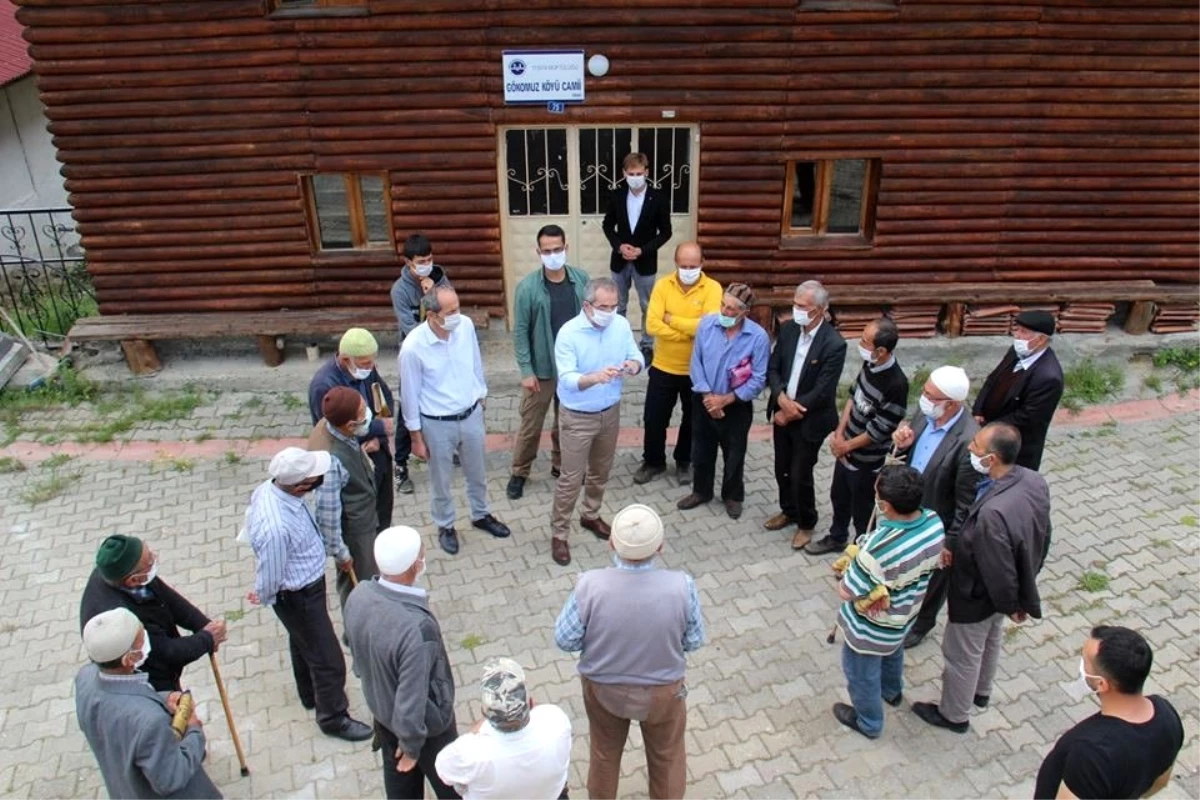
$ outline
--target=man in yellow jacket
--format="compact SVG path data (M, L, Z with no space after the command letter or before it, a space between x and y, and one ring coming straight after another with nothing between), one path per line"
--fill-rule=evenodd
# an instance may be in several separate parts
M635 484L645 484L666 471L666 434L677 399L681 407L682 419L674 452L678 482L682 485L690 483L692 433L691 428L692 386L689 373L691 355L698 324L704 315L719 311L722 300L722 289L719 283L703 273L702 250L696 241L678 244L674 256L676 271L654 283L644 327L656 339L645 398L643 460L633 479Z

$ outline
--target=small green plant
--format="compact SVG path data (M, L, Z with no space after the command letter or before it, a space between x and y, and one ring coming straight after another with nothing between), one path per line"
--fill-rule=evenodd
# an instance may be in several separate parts
M183 457L176 457L168 460L167 465L170 470L177 472L189 472L195 467L195 460Z
M306 404L305 400L299 396L294 394L285 394L282 398L282 404L285 410L294 411L303 408Z
M225 452L224 457L225 464L234 465L239 463L244 459L237 451L230 450Z
M253 396L243 402L240 407L243 410L261 410L265 405L264 401L260 398L256 396Z
M40 467L44 469L48 469L53 470L71 461L73 456L63 453L56 453L41 462Z
M1111 364L1098 365L1090 359L1085 359L1078 364L1068 369L1064 375L1064 392L1061 403L1067 409L1076 413L1086 405L1094 405L1116 396L1124 386L1125 374L1119 366Z
M1020 634L1022 629L1019 625L1011 625L1006 627L1003 633L1003 638L1006 643L1010 642Z
M1088 592L1099 592L1107 589L1109 582L1109 578L1106 574L1089 570L1084 572L1079 581L1078 588Z
M1156 538L1151 541L1151 546L1158 548L1172 548L1174 543L1171 540L1163 538Z
M53 499L61 495L82 477L82 471L67 473L59 473L57 471L44 478L36 481L20 494L20 498L29 505L35 506Z
M239 621L245 617L246 613L243 609L233 609L225 612L223 616L227 622L235 622Z
M1190 372L1200 371L1200 345L1180 345L1162 348L1153 355L1153 366L1160 368L1171 367Z
M475 634L471 633L466 636L460 643L463 648L472 651L486 643L486 639Z
M196 443L202 443L209 440L213 438L213 433L209 430L205 430L193 438Z
M1143 384L1145 388L1160 395L1163 394L1164 389L1162 379L1160 376L1152 373L1147 375L1143 379Z
M1200 527L1200 519L1198 519L1196 515L1192 515L1188 514L1180 518L1179 522L1186 527Z
M911 377L909 383L909 389L908 402L909 406L915 406L919 397L923 391L924 385L927 383L932 372L927 366L923 366L918 367Z
M19 460L13 457L0 457L0 475L22 472L26 470L26 465Z

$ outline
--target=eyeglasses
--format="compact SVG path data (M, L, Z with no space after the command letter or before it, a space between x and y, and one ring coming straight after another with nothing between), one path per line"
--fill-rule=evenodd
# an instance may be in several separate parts
M595 303L589 303L590 306L595 310L608 312L617 310L618 304L599 305Z

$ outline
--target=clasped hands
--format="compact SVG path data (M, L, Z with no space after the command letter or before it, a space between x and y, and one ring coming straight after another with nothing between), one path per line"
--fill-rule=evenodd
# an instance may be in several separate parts
M712 419L722 419L725 415L724 408L732 403L736 399L736 395L732 392L727 394L706 393L702 395L702 401L705 409Z
M627 261L633 261L640 257L642 253L642 249L629 244L623 244L619 246L618 251L621 257Z
M803 419L807 412L807 408L801 405L790 397L784 392L780 392L777 399L778 409L773 416L772 420L775 425L782 427L796 420Z

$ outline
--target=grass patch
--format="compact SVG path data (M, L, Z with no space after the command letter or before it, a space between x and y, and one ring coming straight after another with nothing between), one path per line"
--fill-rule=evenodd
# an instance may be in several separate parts
M1181 525L1188 527L1200 527L1200 519L1198 519L1196 515L1186 515L1181 517L1179 521Z
M471 651L486 644L487 639L472 633L463 638L460 644L463 648Z
M1083 573L1078 582L1078 588L1087 592L1097 592L1104 591L1109 586L1109 578L1106 574L1089 570Z
M233 609L225 612L223 616L227 622L235 622L239 621L245 617L246 613L244 610L238 609Z
M264 400L256 396L253 396L242 403L240 407L241 410L246 411L260 410L266 406Z
M909 406L915 406L926 382L927 382L933 371L926 366L923 365L918 367L911 377L909 383L908 402Z
M57 453L44 460L40 465L41 468L53 470L71 461L73 457L67 454L61 453Z
M1162 348L1153 355L1153 365L1158 368L1173 367L1186 371L1193 372L1200 371L1200 345L1181 345Z
M1167 549L1173 547L1174 543L1170 540L1165 538L1156 538L1151 540L1151 546L1158 548Z
M202 443L209 440L213 438L213 432L209 430L205 430L193 438L196 443Z
M27 469L25 464L19 460L13 457L0 457L0 475L7 474L11 474L25 471Z
M1147 375L1143 378L1143 387L1160 395L1164 393L1164 387L1161 376L1152 373Z
M298 395L292 394L285 394L281 400L283 408L290 411L295 411L305 407L306 405L306 401Z
M1076 413L1088 405L1095 405L1116 396L1124 386L1124 372L1119 366L1111 364L1097 364L1090 359L1086 359L1078 364L1068 369L1064 375L1064 392L1061 403L1065 408Z
M235 465L243 461L243 457L234 450L225 451L224 458L225 463L231 465Z
M180 472L189 472L195 467L195 460L182 457L167 459L166 464L171 471Z
M29 505L34 506L47 502L61 495L82 477L82 470L68 473L54 473L33 483L20 493L20 498Z

